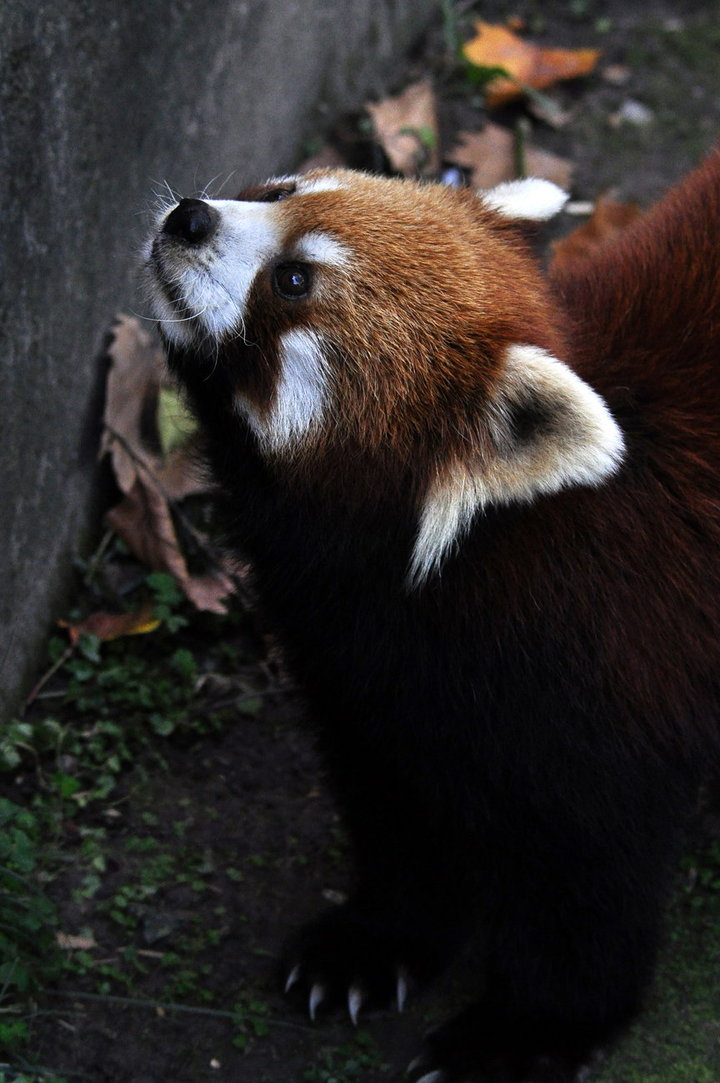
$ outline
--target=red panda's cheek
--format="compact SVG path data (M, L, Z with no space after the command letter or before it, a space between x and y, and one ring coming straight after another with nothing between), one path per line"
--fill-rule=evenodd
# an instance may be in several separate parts
M275 341L272 360L266 359L267 372L272 374L259 395L259 385L240 386L236 395L236 409L247 421L257 438L262 450L273 457L293 457L319 439L327 425L332 396L331 391L332 381L326 346L321 335L309 328L298 327L282 331Z

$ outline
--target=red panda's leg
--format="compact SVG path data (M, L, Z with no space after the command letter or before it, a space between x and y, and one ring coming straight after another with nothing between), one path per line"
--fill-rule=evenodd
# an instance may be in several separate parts
M547 842L530 825L527 836L505 839L505 855L498 855L496 886L489 901L483 998L428 1036L426 1050L410 1076L415 1083L465 1083L469 1079L492 1083L574 1083L595 1052L625 1028L636 1014L653 968L669 874L677 852L671 828L662 842L650 823L616 822L612 831L603 838L584 833L558 811L558 823ZM687 809L676 807L673 811L681 821Z
M326 1008L348 1005L351 1015L357 1014L352 1001L359 1006L402 1006L408 992L441 972L473 930L478 919L476 899L468 890L464 863L438 829L439 818L435 811L429 819L395 774L386 778L387 768L376 767L372 785L363 771L349 772L341 802L353 852L357 887L344 905L332 907L304 926L288 943L282 965L283 981L291 987L295 999Z
M460 926L448 927L445 935L437 921L431 921L429 911L411 912L409 908L386 909L370 905L361 897L353 897L347 903L327 910L300 929L287 945L281 971L286 990L306 1004L313 1019L318 1008L346 1007L355 1023L361 1009L371 1006L395 1007L401 1012L409 993L442 969L458 946Z

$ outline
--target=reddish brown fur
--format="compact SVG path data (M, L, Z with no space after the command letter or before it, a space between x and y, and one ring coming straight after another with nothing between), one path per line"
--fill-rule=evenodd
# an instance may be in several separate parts
M595 1049L633 1019L652 968L664 897L702 775L718 752L720 583L720 158L716 155L650 214L583 262L554 272L551 295L510 224L470 194L340 173L346 187L289 197L277 214L292 231L277 259L292 259L292 240L320 230L352 251L350 262L317 275L316 289L300 302L277 298L268 266L259 268L246 314L247 336L221 338L214 352L181 340L170 353L205 427L212 463L230 501L230 537L254 567L258 590L296 677L306 690L320 745L355 851L359 882L348 901L304 928L289 948L286 973L306 998L320 986L326 1004L347 1001L349 989L382 1004L392 999L399 965L418 981L437 972L479 928L483 936L482 992L465 1012L429 1037L425 1060L411 1078L514 1083L571 1083ZM237 405L238 391L271 417L284 330L314 328L327 344L334 407L297 447L269 451ZM407 563L429 508L442 526L459 507L471 509L432 573L408 586ZM539 446L557 487L485 489L497 498L462 503L508 465L535 478L531 456ZM552 470L557 447L611 461L596 477ZM626 455L617 470L615 422L566 368L520 344L553 352L602 396L623 433ZM198 242L173 227L162 243L194 259Z
M345 490L348 447L356 446L395 473L414 463L419 490L449 460L488 439L478 421L497 379L504 349L516 341L531 341L561 355L561 341L545 289L514 225L481 204L473 194L409 181L398 182L347 174L348 188L290 199L278 209L293 224L286 236L286 248L311 231L329 232L356 255L349 268L332 268L332 289L321 291L304 314L289 302L286 324L276 305L268 305L269 283L260 276L251 295L249 321L263 329L262 338L277 338L285 328L303 326L319 331L334 353L337 414L300 468L307 481ZM265 410L272 404L272 384L263 380L261 389L249 391ZM252 372L243 358L242 371Z
M569 318L569 354L574 368L602 394L624 429L631 469L594 500L581 497L598 545L615 550L614 560L627 565L627 576L618 579L617 618L599 639L605 646L608 677L622 695L631 687L642 700L635 705L635 718L658 727L665 718L683 719L683 732L691 741L698 725L708 738L717 725L714 709L689 718L681 701L708 702L689 690L715 686L720 666L718 568L707 561L714 548L720 554L720 249L717 230L720 220L720 154L715 154L624 234L597 249L591 259L555 274L552 284ZM586 620L592 621L592 596L578 584L578 600ZM567 533L560 521L565 505L574 501L569 494L548 511L556 517L558 533ZM653 583L653 590L642 590L639 604L638 582Z

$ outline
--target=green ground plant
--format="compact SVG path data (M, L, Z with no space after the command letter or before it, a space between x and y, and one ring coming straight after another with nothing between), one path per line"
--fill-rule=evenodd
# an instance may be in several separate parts
M368 1072L376 1079L389 1072L389 1065L383 1062L383 1058L373 1038L365 1032L360 1031L348 1042L322 1051L316 1063L309 1067L303 1074L303 1083L360 1083L368 1078Z
M0 741L0 1049L15 1053L25 1048L38 995L63 972L92 978L98 995L132 989L134 980L144 972L143 958L129 945L112 964L98 965L90 950L58 950L58 912L50 888L71 863L77 871L73 893L78 903L95 897L103 885L107 870L108 832L120 779L142 760L145 769L164 769L163 743L169 738L191 739L220 729L233 711L204 711L197 695L200 671L197 631L218 619L194 615L171 576L152 572L122 602L130 611L150 599L159 628L150 635L126 637L103 643L97 635L82 633L71 643L57 634L48 643L49 670L31 707L7 726ZM153 902L168 884L184 886L195 894L207 893L206 874L212 866L211 854L188 854L175 841L169 850L151 835L126 839L125 880L96 911L130 934L146 921ZM201 990L203 975L184 965L200 947L219 940L222 915L215 913L216 927L198 919L162 962L167 978L163 994L174 1000ZM237 666L237 654L226 640L216 658L201 658L206 671L214 665ZM238 709L251 713L257 708L257 696L244 694ZM186 633L191 615L195 622L195 634ZM177 834L182 835L182 821L176 822Z

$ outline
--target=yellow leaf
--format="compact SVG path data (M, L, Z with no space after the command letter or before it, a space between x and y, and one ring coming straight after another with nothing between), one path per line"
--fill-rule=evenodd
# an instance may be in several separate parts
M464 56L474 65L486 68L503 68L511 78L497 77L491 81L486 88L488 106L495 107L521 95L524 87L539 89L550 86L559 81L589 74L595 67L600 51L592 49L571 50L556 48L544 48L520 38L506 26L485 23L481 20L476 23L477 36L463 46Z
M71 642L75 644L81 634L91 634L96 636L103 642L129 635L150 633L158 628L161 621L153 615L153 604L148 602L135 612L126 612L115 614L103 611L96 611L76 625L63 621L58 622L61 627L67 628Z

